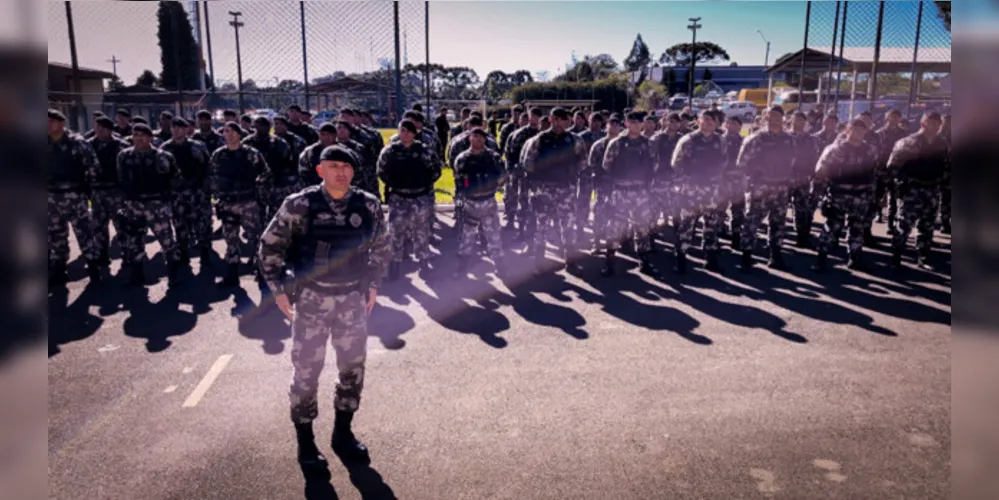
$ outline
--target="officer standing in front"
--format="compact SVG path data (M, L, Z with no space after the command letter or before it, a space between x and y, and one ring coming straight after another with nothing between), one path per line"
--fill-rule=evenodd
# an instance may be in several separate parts
M276 304L292 323L292 380L289 391L290 415L296 431L299 463L304 466L320 465L326 460L315 444L313 424L318 415L317 395L319 378L325 363L327 343L331 343L335 351L338 375L334 398L335 420L331 440L332 450L343 459L369 461L367 449L352 432L352 420L358 408L364 383L368 317L372 312L391 252L391 238L385 226L380 202L371 194L350 186L357 164L356 155L339 144L322 150L318 172L323 179L319 186L311 186L286 198L261 237L259 252L260 272L269 288L274 291ZM286 280L286 267L293 270L295 280ZM294 305L288 295L293 289L298 291Z
M846 129L846 140L838 141L826 148L817 163L815 171L815 192L822 195L821 208L825 223L820 234L817 260L814 268L817 272L825 270L829 252L837 246L844 227L845 222L848 226L849 267L854 270L863 267L860 258L863 245L864 231L874 193L875 169L879 151L872 145L863 141L868 131L866 122L855 118Z
M399 142L391 143L382 150L377 163L378 178L384 181L389 210L389 227L393 235L393 251L388 273L390 281L399 277L406 242L411 242L416 258L419 262L421 273L425 275L431 271L430 227L435 195L433 185L441 175L440 163L434 149L416 140L417 128L411 120L402 120L399 125Z
M263 186L260 195L260 207L263 224L267 223L281 204L286 196L300 190L298 175L298 167L289 144L282 139L271 134L271 122L266 116L256 116L253 121L254 133L242 140L243 144L253 147L262 154L271 174L271 185Z
M605 264L601 272L604 277L615 274L614 263L615 252L621 247L623 239L634 243L641 263L640 272L655 277L658 273L650 259L651 251L648 236L650 230L651 210L650 190L655 173L656 164L649 139L642 134L643 118L642 112L630 112L626 118L627 132L609 141L602 162L603 174L612 190L611 197L612 220L607 243Z
M99 253L100 265L107 269L110 265L110 254L109 250L111 239L108 228L109 222L113 223L115 231L115 240L121 245L124 228L119 215L123 200L119 187L117 164L117 157L120 152L130 147L127 142L115 136L113 131L114 122L106 116L102 116L96 120L93 137L88 141L97 155L99 170L91 192L91 212L95 227L96 245Z
M226 250L224 258L228 267L221 284L229 286L238 284L239 278L240 251L242 244L239 233L242 226L252 249L257 247L261 226L261 220L257 194L260 186L266 186L269 182L270 173L269 168L262 154L251 146L241 143L240 126L234 122L228 122L223 128L223 134L226 140L226 146L217 150L212 154L209 178L209 189L211 196L217 200L215 205L216 213L221 221L223 237L226 243ZM254 268L255 253L249 261Z
M753 252L756 245L756 234L765 216L768 220L770 260L769 267L780 270L786 268L781 252L785 231L790 184L793 172L794 150L794 140L783 128L784 110L779 106L772 106L766 113L767 128L751 135L744 142L737 161L738 167L743 170L749 183L747 201L747 220L742 232L742 257L741 262L743 271L749 271L752 266Z
M489 253L495 264L498 273L505 272L503 251L496 195L497 190L505 180L505 173L499 153L486 148L486 131L477 128L471 131L470 139L471 147L457 156L454 162L455 186L462 185L463 221L459 235L458 250L458 266L455 277L464 277L467 271L468 262L474 252L478 234L486 240Z
M950 181L950 150L946 140L939 135L943 119L938 112L930 112L922 115L920 131L897 142L888 161L888 167L898 181L900 200L899 213L896 231L893 237L893 266L901 267L901 256L914 225L918 232L916 243L918 258L917 263L922 269L933 270L930 261L933 234L942 186Z
M205 216L206 206L210 206L210 199L207 192L206 180L210 163L210 153L202 142L189 140L186 135L186 122L180 118L176 118L172 128L173 137L162 144L161 149L169 153L173 156L180 171L182 179L179 188L174 191L172 204L177 240L181 261L185 263L189 262L189 248L194 243L199 247L202 266L208 265L212 250L210 207L207 216Z
M92 282L99 281L101 274L98 250L93 231L94 227L88 207L88 195L94 182L98 179L99 160L90 144L81 136L72 133L65 128L66 117L60 112L51 108L48 112L48 240L49 244L48 257L49 284L62 285L68 281L67 264L69 257L68 225L72 227L82 254L87 262L88 274Z
M686 269L686 257L693 235L697 221L703 217L703 247L705 251L705 268L712 271L720 271L718 235L722 224L721 214L722 198L720 191L727 164L727 153L722 135L715 134L716 124L715 113L705 112L698 118L698 129L682 137L677 144L673 154L672 162L674 182L679 188L682 210L675 254L677 273L684 273Z
M524 146L521 162L527 174L526 179L530 195L530 203L536 222L533 241L528 254L535 260L535 273L542 272L549 226L561 227L559 246L565 255L567 265L576 260L575 217L575 196L578 173L583 167L588 157L582 139L567 130L570 117L568 111L557 106L549 113L551 128L539 133Z
M131 268L131 285L143 285L146 279L143 266L147 258L143 239L150 229L159 243L167 263L169 284L177 284L180 264L180 254L173 229L172 190L182 181L181 172L172 154L156 148L152 145L153 131L145 124L136 124L131 131L134 146L119 153L117 160L119 180L125 200L122 209L122 217L125 228L123 255L123 265Z

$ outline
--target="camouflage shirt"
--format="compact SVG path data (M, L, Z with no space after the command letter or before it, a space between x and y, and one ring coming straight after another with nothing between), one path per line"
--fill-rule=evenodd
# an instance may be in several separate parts
M290 266L288 260L288 253L297 239L306 234L309 209L308 191L320 189L334 214L346 212L349 196L355 192L351 189L343 199L334 199L320 184L291 195L286 198L261 236L259 252L259 262L262 276L269 287L276 292L284 290L285 268ZM370 211L374 225L371 239L358 251L367 251L369 288L378 290L386 273L388 263L391 256L391 241L380 202L372 195L366 193L366 207Z
M285 140L290 146L293 161L297 163L300 156L305 149L309 144L301 137L293 133L289 132L284 134L279 134L275 133L275 136Z
M651 139L651 145L653 156L656 162L656 179L661 182L672 180L672 159L676 146L683 134L678 132L672 133L666 130L655 133Z
M744 141L744 138L738 133L726 133L722 136L723 146L726 151L726 172L742 174L737 167L737 161L739 152Z
M282 139L270 134L264 137L254 134L243 139L242 143L252 147L262 154L274 177L275 181L285 185L297 176L297 167L290 145Z
M776 184L789 184L793 176L795 149L794 141L789 133L782 131L774 134L768 130L762 130L747 137L744 141L737 160L737 167L742 170L751 182L771 185Z
M320 163L320 157L322 152L327 146L320 142L317 142L306 147L300 155L298 162L298 170L300 182L304 186L309 186L316 185L322 182L322 179L317 172L317 168ZM355 141L350 141L351 143L356 144L363 150L363 146Z
M890 127L886 125L874 133L878 137L879 155L879 162L878 167L882 168L886 166L896 143L910 134L900 126L898 127Z
M795 148L794 165L793 164L794 178L798 181L805 181L813 176L816 168L816 163L822 151L819 140L812 135L805 132L791 132L790 134L794 141Z
M98 178L100 166L98 158L90 143L85 140L82 136L65 131L61 138L55 141L48 137L48 151L49 189L54 192L69 191L82 191L88 189Z
M579 136L584 142L585 149L588 153L592 150L592 146L600 139L606 136L606 132L602 130L593 131L589 129L579 134Z
M623 133L608 142L602 163L602 167L608 177L617 182L633 183L638 182L643 183L645 187L649 187L649 183L652 179L655 172L656 165L649 138L642 135L633 138Z
M838 132L835 130L823 131L821 130L812 135L819 141L819 146L820 152L824 150L827 146L832 144L837 141L838 136Z
M414 141L408 148L401 142L390 143L381 152L377 161L377 176L390 188L395 188L405 184L411 184L413 179L429 180L430 187L441 177L441 165L435 149L429 147L418 141ZM415 162L427 170L420 172L416 172L406 167L414 164Z
M190 138L204 143L210 155L220 148L225 146L225 141L224 137L213 130L210 130L206 135L199 130Z
M450 141L449 148L449 157L450 163L449 165L453 170L456 158L462 153L471 148L471 131L466 131ZM491 151L500 152L499 147L494 139L487 133L485 147Z
M539 133L530 139L524 146L521 156L521 162L524 169L529 175L529 179L544 183L564 184L569 185L576 182L579 172L585 169L588 156L583 140L577 135L568 131L559 134L552 129L548 129Z
M506 163L508 172L518 170L521 164L520 161L524 146L529 139L540 133L540 129L527 124L513 132L506 145L505 153L506 157Z
M512 134L518 130L518 125L515 121L511 121L506 123L501 127L499 137L499 141L498 145L501 152L506 152L506 146Z
M100 140L96 136L87 140L95 152L98 160L98 169L93 187L99 189L108 189L116 187L118 183L117 168L117 157L120 152L130 147L126 141L114 136L107 140Z
M454 163L454 171L456 191L463 191L468 197L479 198L493 196L501 184L504 174L504 169L501 157L496 151L486 149L477 153L470 149L459 154Z
M897 178L901 183L913 183L928 186L933 186L949 182L951 170L950 152L947 140L938 135L931 140L921 131L897 141L888 161L888 168Z
M867 190L874 184L874 171L877 160L878 152L871 144L865 142L858 145L845 141L839 141L826 148L817 162L815 173L815 192L823 193L827 188L843 190Z
M270 170L263 155L253 147L242 143L239 148L233 150L226 147L221 148L212 153L208 179L209 192L213 195L230 192L222 189L226 183L221 174L224 170L228 170L227 166L234 166L233 171L251 169L256 176L256 184L265 186L269 185L271 178Z
M698 131L693 131L680 138L675 147L671 163L674 177L679 182L709 182L716 181L726 171L726 149L723 145L723 137L713 133L706 135Z
M425 127L420 129L416 136L416 140L421 142L431 147L436 148L438 147L436 134L432 133ZM390 137L389 143L395 143L401 141L397 132Z
M301 122L298 124L294 124L289 121L287 126L290 133L302 139L305 143L305 147L316 143L319 139L318 133L314 127L307 123Z
M594 176L594 178L602 178L604 173L603 166L603 161L606 151L608 143L616 137L605 136L594 143L589 152L586 172Z
M210 160L210 155L204 144L199 141L185 140L181 144L170 139L163 144L161 149L173 155L181 174L183 187L190 188L202 188L207 177Z
M124 194L131 199L141 199L147 196L163 196L179 185L182 179L182 175L173 155L155 147L147 151L140 151L130 147L120 152L117 159L117 172ZM156 171L154 175L149 175L150 168ZM170 179L165 184L163 179Z

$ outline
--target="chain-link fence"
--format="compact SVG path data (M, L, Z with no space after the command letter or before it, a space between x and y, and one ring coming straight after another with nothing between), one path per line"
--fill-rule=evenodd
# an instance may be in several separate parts
M123 108L151 120L165 109L189 118L197 109L282 112L293 103L319 114L348 106L368 110L379 122L394 119L400 109L427 98L424 90L427 75L412 67L426 68L428 55L427 18L429 8L425 2L229 2L47 2L49 54L49 104L73 116L76 127L90 127L92 112ZM400 72L396 71L397 38Z
M792 60L790 68L804 90L815 92L800 97L802 103L821 102L837 110L841 118L869 110L877 117L889 109L898 109L913 118L927 108L949 111L950 104L951 33L949 27L949 6L949 2L913 1L825 1L810 2L805 46L809 49L806 60ZM800 69L797 65L805 69L802 79Z

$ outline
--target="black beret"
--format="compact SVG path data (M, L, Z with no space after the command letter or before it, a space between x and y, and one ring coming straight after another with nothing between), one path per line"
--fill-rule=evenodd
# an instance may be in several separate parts
M300 106L296 105L290 105L292 106L288 106L287 110L290 111L302 112L302 108Z
M604 115L599 112L592 112L589 119L592 121L593 120L603 121L604 119Z
M110 117L102 116L95 120L95 125L102 127L106 129L112 129L116 126L114 122Z
M238 116L238 112L236 110L232 109L227 109L223 111L223 116Z
M133 134L137 133L141 133L152 136L153 132L152 130L148 125L144 124L137 124L132 127Z
M271 125L271 120L265 116L261 115L257 115L254 119L253 122L255 125L258 124L269 126Z
M417 133L417 127L410 119L405 119L400 122L399 126L413 133Z
M334 134L336 134L336 128L334 124L329 122L322 124L319 128L319 132L324 132Z
M536 107L532 107L529 111L530 115L539 117L543 116L543 113L541 109Z
M124 109L117 109L115 115L120 115L126 117L131 117L131 116L130 112Z
M172 126L179 127L188 127L188 121L182 118L176 118L172 120Z
M280 122L287 126L289 123L289 119L284 116L279 115L274 117L273 121L275 124Z
M473 116L467 120L470 127L480 127L484 125L484 122L482 118L478 116Z
M475 128L470 130L470 134L473 135L478 135L484 138L488 137L487 136L487 134L483 129Z
M65 115L61 112L57 110L53 109L48 109L48 118L62 122L66 121Z
M320 161L329 161L340 162L349 164L353 168L357 168L358 161L356 155L348 148L342 145L337 144L324 148L320 156Z
M240 121L252 121L253 117L249 114L244 114L240 116Z
M644 117L643 118L643 113L638 111L633 111L628 113L627 112L626 119L629 121L642 121Z
M212 115L209 111L205 110L201 110L196 113L196 118L200 119L204 118L205 119L211 119Z
M242 128L237 122L233 121L227 121L223 127L223 128L227 128L232 130L238 133L242 132Z
M172 113L168 111L164 111L160 113L160 118L166 118L173 119L174 117Z
M132 118L132 123L135 124L148 124L147 120L141 116L137 116Z
M416 103L412 105L412 110L419 112L423 112L423 108L421 104L420 103Z
M336 126L343 126L352 134L356 133L357 130L356 127L349 122L345 120L336 120L332 123L334 126L334 132Z
M522 106L520 105L514 105L512 109L513 112L516 113L522 113L524 110Z
M551 110L549 114L553 117L566 120L570 119L569 112L564 108L560 107L556 107Z
M622 125L622 121L619 115L615 114L614 113L606 122L610 125Z
M424 123L424 117L422 113L418 111L411 110L404 113L403 118L412 120L419 123Z

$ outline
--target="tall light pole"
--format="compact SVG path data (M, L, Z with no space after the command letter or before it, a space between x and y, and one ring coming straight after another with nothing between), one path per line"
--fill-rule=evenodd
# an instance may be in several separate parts
M769 68L769 58L770 46L771 44L769 40L768 40L760 29L755 30L761 37L766 44L765 57L765 62L764 66Z
M237 77L238 103L240 114L244 113L244 107L243 84L241 65L241 58L239 32L239 28L245 25L238 19L242 14L239 12L229 11L228 14L234 17L228 24L234 28L237 60Z
M687 19L692 23L686 27L693 32L692 38L691 59L689 68L688 83L688 99L692 100L694 96L695 79L694 70L695 72L697 54L696 35L698 28L699 30L703 26L697 23L701 20L701 17Z

